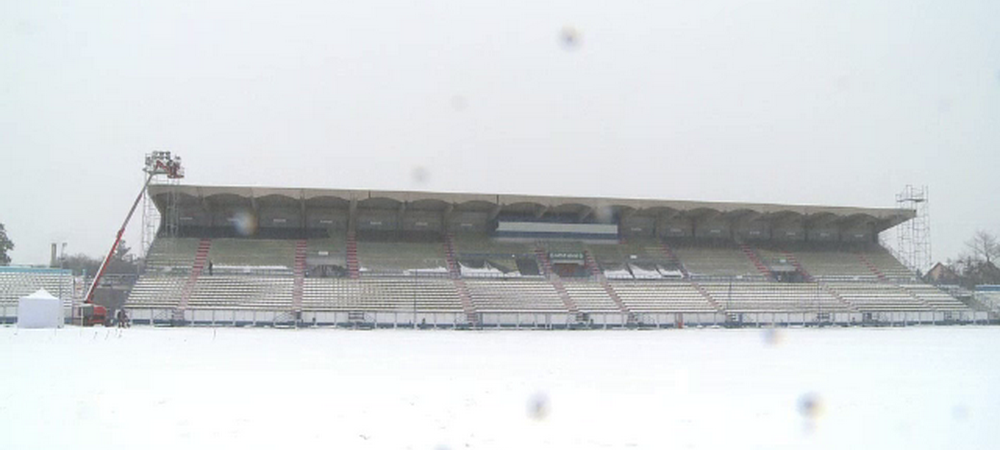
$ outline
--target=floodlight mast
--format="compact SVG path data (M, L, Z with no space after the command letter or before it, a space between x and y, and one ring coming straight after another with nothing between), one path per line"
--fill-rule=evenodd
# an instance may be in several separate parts
M118 247L129 222L153 178L158 175L165 175L169 178L174 179L184 178L184 170L179 156L172 156L170 152L164 151L156 151L150 154L146 155L144 171L147 175L145 182L129 211L121 227L118 231L114 242L106 257L102 263L87 293L83 303L92 303L94 294L101 278L106 270Z

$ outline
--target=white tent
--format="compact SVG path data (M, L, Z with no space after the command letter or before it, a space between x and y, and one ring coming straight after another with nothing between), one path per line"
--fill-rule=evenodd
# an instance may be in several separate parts
M18 304L18 319L17 323L19 328L55 328L60 327L64 324L62 300L52 296L43 288L28 296L20 298Z

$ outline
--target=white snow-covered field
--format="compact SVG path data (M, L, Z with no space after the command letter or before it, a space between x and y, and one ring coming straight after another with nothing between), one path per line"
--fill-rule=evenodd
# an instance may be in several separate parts
M1000 438L1000 327L915 327L899 329L788 329L773 334L759 330L565 331L484 331L207 329L130 328L121 333L106 329L20 330L0 327L0 449L210 448L382 448L386 449L655 448L997 448Z

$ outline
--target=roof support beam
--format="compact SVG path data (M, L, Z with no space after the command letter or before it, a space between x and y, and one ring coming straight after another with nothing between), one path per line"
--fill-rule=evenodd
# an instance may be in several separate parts
M454 204L450 203L445 207L442 213L442 229L446 232L450 232L450 224L454 209Z
M352 198L349 203L348 218L348 232L351 233L356 232L357 224L357 212L358 202L356 198Z
M582 222L583 221L593 214L594 210L592 207L585 207L579 212L578 217L578 221Z
M535 217L536 219L540 219L547 211L548 213L549 207L547 206L541 206L535 213Z
M254 189L250 189L250 202L252 210L253 211L255 215L258 211L258 205L256 195L253 190Z
M302 231L307 230L307 225L306 221L307 219L306 208L306 204L304 194L302 194L299 199L300 211L300 227ZM304 232L303 237L306 237Z
M498 203L492 210L489 215L489 220L495 220L498 216L502 209L502 205Z
M407 204L405 201L401 201L397 212L396 230L404 230L403 221L404 216L407 208Z

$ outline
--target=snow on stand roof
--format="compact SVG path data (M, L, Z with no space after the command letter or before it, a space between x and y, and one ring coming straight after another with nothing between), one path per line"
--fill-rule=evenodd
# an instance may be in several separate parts
M148 187L150 194L162 212L172 195L178 204L207 208L244 206L255 209L262 206L298 207L303 209L326 208L357 210L410 210L430 212L488 212L492 219L500 215L533 215L540 218L546 214L575 215L581 219L598 216L687 217L699 218L708 217L740 218L745 217L784 219L794 217L817 221L868 221L879 231L890 228L915 217L915 211L909 209L836 206L646 199L469 193L293 188L281 188L160 184Z

